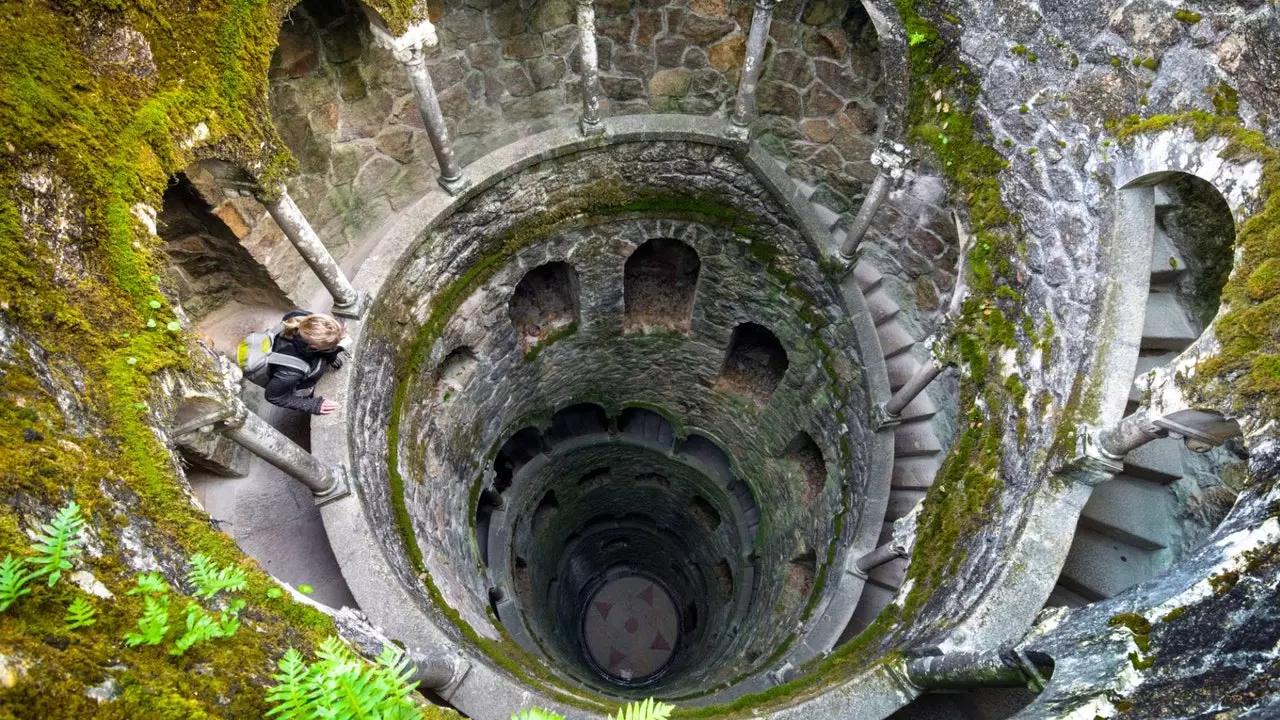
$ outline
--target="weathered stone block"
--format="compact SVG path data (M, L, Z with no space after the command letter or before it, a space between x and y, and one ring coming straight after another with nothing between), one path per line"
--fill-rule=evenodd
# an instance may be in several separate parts
M565 62L561 57L549 56L543 56L527 62L526 68L534 86L540 90L547 89L558 84L565 74Z
M541 35L528 34L510 38L503 43L503 57L510 59L528 59L545 54L545 47Z
M843 58L848 49L848 43L843 32L835 28L819 28L806 31L804 37L803 46L806 53L813 57L824 57L836 59Z
M645 97L645 84L640 80L632 78L600 77L601 91L609 98L621 101L639 99Z
M836 18L844 8L845 4L844 0L812 0L807 6L801 18L805 24L817 26L825 24Z
M489 26L494 36L498 38L505 38L515 36L525 32L527 24L527 12L517 3L505 3L489 14Z
M706 56L710 65L718 70L723 71L741 67L745 59L746 43L746 37L737 35L715 43L707 49Z
M660 95L681 97L687 94L690 86L691 78L691 72L684 68L659 71L652 76L649 83L649 94L656 96Z
M757 100L759 111L763 113L774 113L796 118L803 116L803 104L799 91L793 87L777 82L763 82L759 87Z
M309 22L299 15L290 17L294 21L283 23L280 28L279 43L273 57L269 75L270 79L291 78L299 78L313 71L319 63L319 55L315 33Z
M735 28L735 23L729 20L709 18L698 15L690 14L685 17L679 31L692 42L698 45L706 46L732 32Z
M367 90L364 80L360 72L360 66L356 63L346 63L337 66L336 79L340 97L345 101L356 101L366 96Z

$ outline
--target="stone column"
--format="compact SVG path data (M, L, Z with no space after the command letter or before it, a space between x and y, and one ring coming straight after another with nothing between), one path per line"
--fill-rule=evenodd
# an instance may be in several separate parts
M865 234L873 220L876 213L892 189L900 183L904 175L909 159L906 146L896 143L884 142L872 154L870 162L880 168L855 218L850 224L840 249L841 256L846 260L852 260L861 239Z
M897 558L902 557L899 553L899 547L890 542L882 545L862 556L855 562L856 572L863 575Z
M315 496L318 505L346 495L350 492L344 471L326 466L247 408L239 398L230 401L230 416L219 421L215 426L222 433L251 452L307 486Z
M726 134L744 141L750 138L750 116L754 113L756 91L773 12L778 0L756 0L744 58L735 105Z
M360 318L367 304L367 297L358 293L289 195L286 188L281 187L278 196L273 199L259 191L258 199L267 209L274 220L323 284L333 298L332 314L352 318Z
M983 653L956 651L944 654L921 657L907 661L906 674L910 683L923 690L959 690L984 687L1029 687L1038 692L1043 689L1047 675L1051 672L1052 662L1049 657L1037 652L1025 653L1010 648Z
M1145 407L1125 417L1115 425L1099 432L1097 436L1097 446L1109 457L1119 461L1130 452L1154 440L1169 434L1154 424Z
M577 0L577 22L580 34L582 113L579 124L582 134L590 136L603 133L605 129L599 116L600 93L595 17L593 0Z
M895 418L942 372L943 368L931 360L920 368L890 399L885 405L884 410L886 415L890 418Z
M440 171L438 182L450 195L457 195L471 185L463 176L455 156L431 78L425 65L423 47L419 44L414 44L402 51L397 51L396 56L404 66L414 90L418 108L425 125Z

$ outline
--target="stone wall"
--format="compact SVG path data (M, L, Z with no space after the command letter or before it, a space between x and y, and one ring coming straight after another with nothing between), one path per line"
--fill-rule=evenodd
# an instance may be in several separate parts
M169 274L184 310L193 320L198 321L211 311L231 300L248 304L265 304L287 309L290 302L262 264L252 257L224 221L213 213L198 191L187 180L171 184L165 194L163 207L157 218L157 230L166 241L165 250L171 261Z
M759 501L762 534L756 545L761 589L734 657L738 663L766 658L784 642L804 610L806 595L784 592L793 559L816 555L819 563L844 563L840 544L831 545L841 514L844 528L856 527L869 437L861 424L867 402L857 373L858 351L839 294L818 268L818 254L793 227L785 211L726 150L677 142L622 146L543 163L494 186L430 232L371 314L374 333L363 336L359 384L368 390L352 410L367 430L349 438L367 506L374 517L389 517L384 419L390 416L397 375L404 384L398 418L397 469L405 482L405 504L415 535L441 593L478 631L486 632L487 584L476 572L475 541L464 525L442 519L476 516L468 486L490 480L491 447L530 419L577 401L596 399L615 413L627 401L662 406L687 429L712 436L735 459L735 474L748 483ZM677 238L698 251L702 265L690 333L624 331L624 263L634 248L655 237ZM521 353L509 315L509 298L525 273L548 262L569 262L578 274L580 327ZM778 334L790 361L781 383L762 406L716 383L734 328L743 322L758 322ZM812 436L829 472L815 494L807 469L785 457L801 430ZM463 346L477 364L459 393L437 391L438 364ZM405 364L406 349L420 332L429 332L420 365ZM459 297L451 287L481 270L486 281ZM621 210L651 219L611 218ZM442 308L458 308L444 318L428 319ZM400 543L391 529L387 547Z

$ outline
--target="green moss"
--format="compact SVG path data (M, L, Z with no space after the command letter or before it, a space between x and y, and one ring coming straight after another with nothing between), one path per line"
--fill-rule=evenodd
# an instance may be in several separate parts
M1186 613L1189 607L1185 606L1181 606L1174 609L1165 614L1162 618L1162 622L1168 623L1176 620Z
M1263 167L1256 211L1237 226L1235 247L1239 259L1220 296L1227 310L1214 324L1222 347L1217 355L1201 361L1187 388L1198 400L1233 414L1247 413L1263 421L1280 418L1280 337L1274 330L1274 318L1280 317L1280 288L1270 281L1276 259L1280 257L1280 159L1280 152L1268 145L1262 133L1242 127L1236 118L1201 112L1159 116L1143 120L1131 118L1120 125L1118 134L1122 139L1177 127L1189 128L1199 142L1217 136L1229 141L1221 154L1225 159L1240 162L1259 161ZM1231 377L1229 384L1218 380Z
M1175 12L1175 17L1178 21L1189 25L1193 25L1199 23L1203 16L1199 13L1183 9L1180 9Z
M1224 572L1211 576L1208 580L1213 591L1217 595L1224 595L1232 590L1239 581L1239 573L1235 571L1224 571Z
M1206 90L1218 114L1224 116L1238 116L1239 101L1238 92L1223 80Z
M523 356L524 362L533 362L543 350L560 340L571 336L577 333L579 326L578 322L573 322L550 332L527 350Z
M68 635L61 627L66 602L75 591L65 583L27 599L0 617L0 645L40 668L37 682L23 681L0 691L0 708L19 707L32 716L154 717L259 716L265 711L263 689L276 660L290 644L306 652L334 627L322 613L266 593L276 585L191 503L166 449L153 431L167 411L166 398L151 394L156 373L207 373L187 334L162 329L176 318L158 285L163 259L131 208L140 203L158 208L169 177L195 158L185 139L203 122L217 154L262 176L291 165L265 112L266 72L287 2L217 1L159 10L144 3L34 2L9 5L0 16L0 32L8 41L0 62L0 180L8 190L0 200L0 315L57 360L58 372L78 375L79 418L68 418L19 352L0 366L5 381L0 399L0 552L24 552L31 507L55 507L73 496L84 508L106 552L84 563L117 597L98 606L99 624ZM141 529L147 541L179 554L205 553L221 564L237 563L249 573L246 616L254 629L191 650L186 658L212 667L210 673L195 673L160 650L121 650L119 635L136 620L140 604L125 593L133 575L119 558L119 535L128 524ZM149 42L155 72L142 78L90 56L104 33L127 25ZM19 208L33 207L38 199L18 178L44 174L67 199L69 212L61 219L45 208L25 225ZM102 682L102 667L119 662L128 668L117 674L123 695L107 708L85 697L83 688ZM71 282L53 275L62 249L77 254L84 267ZM104 487L129 508L129 516L117 515ZM66 219L71 240L60 236L59 220Z
M1010 52L1016 55L1021 56L1025 56L1028 51L1027 46L1020 44L1013 46L1010 50Z

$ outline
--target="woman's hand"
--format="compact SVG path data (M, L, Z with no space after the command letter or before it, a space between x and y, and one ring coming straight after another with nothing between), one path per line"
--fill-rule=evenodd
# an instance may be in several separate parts
M323 399L320 407L319 414L326 415L338 410L341 406L338 402L327 399Z

